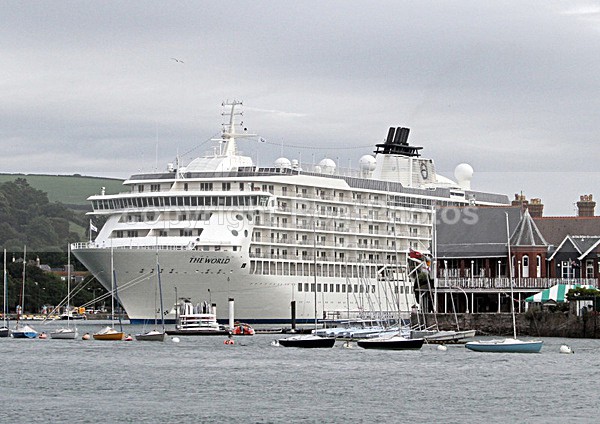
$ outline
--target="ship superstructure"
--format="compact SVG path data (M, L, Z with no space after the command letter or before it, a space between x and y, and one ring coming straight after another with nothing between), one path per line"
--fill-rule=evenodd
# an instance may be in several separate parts
M252 136L239 129L236 119L241 102L226 103L228 121L213 153L193 160L187 165L169 165L167 172L132 175L125 183L127 193L91 195L92 215L104 217L106 221L94 241L74 244L71 251L108 288L112 271L119 284L119 298L133 323L155 317L155 297L152 289L157 254L161 264L161 279L167 305L176 303L175 292L196 302L206 300L217 305L217 318L226 320L228 299L235 298L236 319L251 322L285 322L290 320L290 305L293 300L298 322L314 320L315 306L319 316L331 318L376 312L384 316L406 314L419 300L415 298L412 279L407 274L407 262L410 249L425 252L430 249L436 205L496 205L509 203L507 196L470 190L471 167L463 164L457 168L458 183L436 174L433 160L420 157L421 148L408 145L408 128L390 128L385 142L376 145L375 155L362 156L359 170L341 170L333 160L325 158L314 166L280 157L269 169L255 166L251 158L238 153L235 139ZM115 270L111 270L111 251Z

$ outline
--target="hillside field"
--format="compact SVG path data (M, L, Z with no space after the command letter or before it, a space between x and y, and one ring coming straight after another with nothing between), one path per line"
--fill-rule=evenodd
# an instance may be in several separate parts
M91 195L96 194L100 194L101 187L106 187L106 194L115 194L126 190L122 185L123 180L107 178L72 175L3 174L0 174L0 184L9 181L13 181L18 178L25 178L31 187L46 192L50 202L60 202L66 205L89 206L89 202L85 199Z

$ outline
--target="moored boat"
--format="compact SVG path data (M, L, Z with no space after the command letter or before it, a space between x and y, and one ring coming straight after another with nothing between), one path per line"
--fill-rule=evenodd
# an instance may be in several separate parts
M123 340L125 336L124 332L116 330L116 329L110 326L106 326L99 331L93 334L93 338L96 340L109 340L114 341L119 340Z
M38 333L38 332L28 325L23 325L18 323L15 328L16 329L11 330L11 336L14 338L24 338L33 339L37 337Z
M424 342L424 338L417 339L407 338L398 334L391 336L377 337L357 341L358 346L367 349L394 350L420 350Z
M78 334L78 332L76 328L58 328L58 329L51 331L50 332L50 337L53 339L65 339L72 340L77 338Z
M213 311L213 306L206 302L194 305L188 298L183 298L178 306L177 322L174 330L167 330L167 335L229 335L231 331L226 327L219 324L217 320L216 315Z
M157 330L150 330L150 331L143 333L139 334L135 334L135 336L136 340L141 341L165 341L166 337L166 332Z
M482 352L513 353L540 353L544 341L534 340L523 340L508 338L506 339L482 340L467 342L465 345L466 348L473 351Z
M313 335L310 335L298 335L285 338L278 339L279 345L286 347L309 348L332 348L335 344L336 338L330 338Z

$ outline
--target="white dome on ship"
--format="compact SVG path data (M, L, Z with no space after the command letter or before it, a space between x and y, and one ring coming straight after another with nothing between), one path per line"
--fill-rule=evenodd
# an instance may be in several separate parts
M332 175L335 171L336 167L336 163L331 159L327 158L325 158L318 163L318 165L321 169L324 174Z
M471 182L474 172L473 168L469 164L461 163L455 168L454 175L456 179L459 186L464 189L470 189Z
M364 171L371 172L375 169L376 163L376 159L371 155L364 155L359 159L359 163L361 171Z
M290 160L286 158L282 157L280 158L278 158L274 163L275 167L278 168L291 168L292 164Z

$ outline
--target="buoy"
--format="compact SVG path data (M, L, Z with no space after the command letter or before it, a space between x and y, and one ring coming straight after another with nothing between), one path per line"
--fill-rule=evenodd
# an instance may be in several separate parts
M82 340L89 340L90 338L90 337L89 333L85 333L82 337Z
M38 338L41 339L47 339L47 334L44 332L43 332L39 334Z
M127 341L132 341L133 339L133 337L132 336L128 334L125 338L124 340Z
M559 351L561 353L566 354L570 354L575 352L567 345L561 345Z
M437 350L442 351L447 351L447 346L443 345L445 344L441 344L437 346Z
M344 348L348 348L348 349L352 348L352 346L350 342L351 341L346 341L343 345Z
M181 340L177 337L173 337L172 340L173 343L179 343L180 341Z
M225 341L224 339L224 344L231 345L233 345L235 343L234 340L230 339L226 339Z

